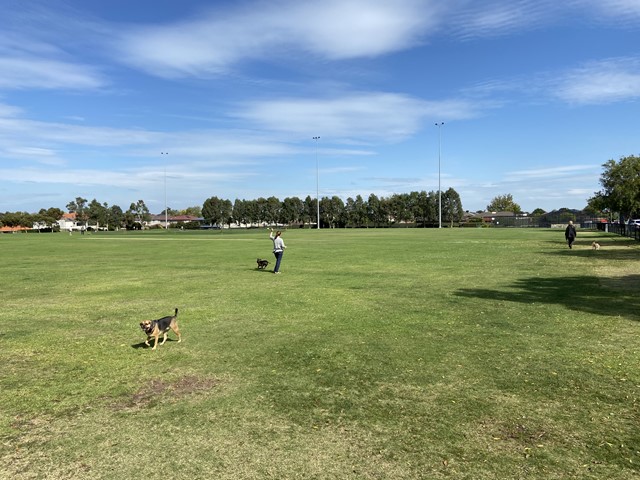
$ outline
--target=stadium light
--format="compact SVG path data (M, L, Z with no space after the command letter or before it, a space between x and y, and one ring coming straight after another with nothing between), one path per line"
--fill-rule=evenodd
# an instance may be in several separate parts
M438 127L438 195L439 215L439 219L438 228L442 228L442 214L441 191L441 128L444 124L444 122L438 122L434 124Z
M320 229L320 220L319 197L319 174L318 151L318 141L321 137L319 136L312 137L315 142L316 169L316 192L317 214L317 229Z
M165 212L165 230L168 231L168 222L167 201L167 187L166 168L166 164L165 162L164 171L164 180ZM161 155L167 155L170 153L166 152L161 152Z

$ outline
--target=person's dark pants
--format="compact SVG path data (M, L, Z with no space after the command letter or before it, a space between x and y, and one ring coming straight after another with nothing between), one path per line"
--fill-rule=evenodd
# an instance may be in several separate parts
M283 252L281 251L279 252L274 252L274 255L276 259L276 264L274 268L274 273L278 273L279 271L281 261L283 254Z
M573 244L575 240L575 238L571 237L570 236L567 240L569 248L571 249Z

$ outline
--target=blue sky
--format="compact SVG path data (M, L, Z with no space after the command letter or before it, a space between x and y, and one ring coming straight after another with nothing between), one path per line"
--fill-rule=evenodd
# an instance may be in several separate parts
M64 206L78 196L124 208L142 198L153 214L168 206L177 210L199 205L212 195L231 200L315 196L318 181L320 196L383 196L414 191L455 188L466 211L483 210L496 195L510 194L526 212L535 209L582 208L597 189L604 161L640 154L640 0L334 0L206 1L184 0L0 0L0 211L29 211Z

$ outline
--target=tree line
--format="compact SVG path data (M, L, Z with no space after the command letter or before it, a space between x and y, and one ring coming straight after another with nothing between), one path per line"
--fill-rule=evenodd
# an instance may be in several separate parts
M337 196L320 198L320 227L374 227L385 226L395 223L411 223L421 226L433 226L439 222L438 193L421 191L381 197L372 194L365 200L362 196L350 197L344 202ZM204 217L207 223L214 225L277 223L285 225L315 225L317 221L318 206L315 199L308 196L303 200L296 197L288 197L281 201L275 197L246 200L237 199L233 202L213 196L207 199L201 207L193 207L180 211L167 209L168 215L187 214ZM632 155L616 160L608 160L603 166L604 170L600 179L602 189L589 198L585 211L623 221L630 218L640 218L640 157ZM93 200L78 197L65 206L69 212L75 213L78 222L104 226L110 228L138 228L152 217L143 199L131 204L127 210ZM0 213L0 226L55 225L64 213L60 208L41 209L38 213L16 212ZM450 187L446 192L442 192L442 222L451 225L461 220L464 214L459 194ZM522 210L510 194L496 196L487 207L487 211L512 211L517 214ZM543 214L544 210L536 209L533 214Z
M378 227L387 226L393 223L411 223L421 226L432 226L439 222L438 193L421 191L404 194L394 194L388 197L379 197L371 193L366 200L362 196L350 197L344 202L339 196L321 197L319 207L316 199L308 196L303 200L297 197L288 197L281 201L277 197L261 198L254 200L237 199L233 202L213 196L204 201L202 215L208 225L241 225L274 224L308 226L317 225L319 215L320 228L343 228ZM442 194L442 221L452 224L461 220L464 214L459 194L452 187Z
M432 226L439 222L438 193L421 191L381 197L371 193L365 201L362 196L350 197L344 202L339 196L321 197L319 207L321 228L368 227L388 226L393 223L414 223L420 226ZM318 224L318 205L316 199L308 196L303 200L297 197L288 197L281 201L277 197L261 198L254 200L237 199L233 202L213 196L205 200L202 207L193 207L180 211L167 209L167 215L185 214L201 217L210 226L272 224L309 226ZM138 229L152 218L144 200L133 202L125 212L119 205L110 206L95 199L91 201L81 197L77 197L66 205L67 211L76 215L76 222L111 229L121 228ZM54 226L65 212L57 208L48 208L34 214L20 212L0 214L0 225L15 226L24 226L36 224ZM460 221L464 214L459 194L452 187L442 194L442 221L452 224Z

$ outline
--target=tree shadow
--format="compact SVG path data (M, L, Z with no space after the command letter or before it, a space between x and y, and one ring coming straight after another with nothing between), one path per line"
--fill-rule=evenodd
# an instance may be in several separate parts
M583 232L577 239L570 250L563 238L549 239L544 243L555 244L559 249L547 253L560 256L577 256L583 258L589 258L622 261L637 261L639 255L638 242L632 239L615 235L604 235L599 232ZM601 247L597 250L593 249L592 244L595 240Z
M561 257L568 257L577 256L581 258L591 258L595 260L622 261L637 262L639 257L639 252L637 248L632 248L631 244L611 244L598 240L600 246L600 250L594 250L591 245L591 241L587 244L574 244L573 249L566 248L551 252L546 252L552 255L557 255Z
M547 303L561 305L571 310L606 316L621 316L636 321L640 321L640 295L636 295L640 284L640 275L633 274L623 276L611 281L607 286L603 286L598 277L590 276L566 276L546 278L538 277L524 278L501 290L481 289L458 289L454 294L459 297L488 299L486 300L525 303ZM636 288L629 289L629 285Z

